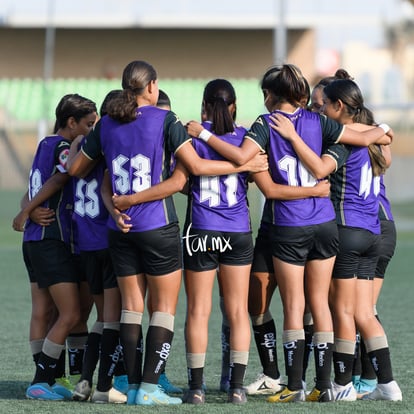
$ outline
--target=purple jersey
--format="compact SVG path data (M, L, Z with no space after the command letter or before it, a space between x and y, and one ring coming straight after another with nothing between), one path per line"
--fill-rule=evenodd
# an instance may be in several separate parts
M104 160L100 160L99 162L86 177L78 179L74 178L74 208L73 217L76 227L76 231L77 245L80 251L102 250L108 248L107 226L108 218L108 212L103 202L100 191L105 168Z
M375 190L374 180L369 153L367 147L346 147L342 145L337 145L328 149L329 153L335 154L337 161L338 168L336 172L331 175L331 197L336 211L337 223L344 226L355 227L368 230L375 234L380 234L379 207L378 191Z
M247 200L247 181L248 173L234 173L234 174L215 176L191 176L191 194L189 208L189 220L193 228L197 229L233 232L247 232L251 231L248 203ZM200 139L193 139L193 145L200 158L212 160L223 160L225 159ZM224 141L236 146L240 146L246 133L246 129L236 125L234 132L223 135L218 137ZM211 122L204 122L203 127L209 131L211 128Z
M379 177L375 177L375 180L378 181L379 189L379 219L381 220L385 220L394 221L393 215L391 209L391 205L386 195L386 188L384 182L384 176L382 175Z
M33 222L29 218L26 224L23 241L37 241L45 239L49 239L60 240L72 245L73 237L72 215L73 197L72 178L68 183L60 190L42 204L40 206L49 208L55 210L55 220L48 226L41 226ZM29 199L31 199L37 194L48 179L58 172L66 173L66 163L69 152L70 142L61 136L56 135L44 138L39 144L33 161L29 179L28 192Z
M248 133L248 138L255 140L268 153L270 173L275 183L293 186L314 186L317 181L301 162L289 141L280 136L278 132L268 127L270 114L260 116ZM273 211L272 223L281 226L299 226L321 224L335 219L335 213L331 201L327 198L313 197L295 200L267 200L265 205ZM294 125L297 132L308 146L319 156L322 152L323 137L326 141L334 142L340 137L343 127L327 122L318 114L299 108L293 113L288 113L277 111L290 119Z
M132 122L122 124L107 116L103 117L96 133L100 133L100 145L110 174L113 192L121 195L137 193L161 182L170 176L172 154L189 139L184 126L172 112L151 106L145 106L137 109L137 118ZM174 222L178 222L172 196L166 198L133 206L124 212L132 219L128 223L132 224L131 232L140 232L156 229ZM108 222L109 227L114 230L119 231L111 216ZM84 152L88 152L88 148L83 148Z

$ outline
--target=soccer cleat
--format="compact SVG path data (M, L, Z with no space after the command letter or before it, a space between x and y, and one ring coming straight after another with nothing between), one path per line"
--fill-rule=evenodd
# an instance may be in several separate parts
M221 392L229 393L228 392L230 388L230 384L229 377L227 376L222 376L220 380L220 384L219 389Z
M203 390L201 389L194 389L190 390L187 390L183 398L183 403L192 404L201 404L205 403L205 394Z
M108 403L121 404L126 403L127 399L127 395L123 394L116 390L112 387L109 391L103 392L99 391L95 389L91 397L91 402L96 403Z
M386 384L377 384L375 390L363 396L361 400L379 400L398 401L402 401L402 394L397 382L394 380Z
M77 383L73 392L72 399L76 401L87 401L89 398L91 394L92 389L90 384L89 384L88 380L84 379L85 380L81 380Z
M182 402L181 398L171 397L166 394L159 385L153 392L147 392L141 388L139 388L136 397L136 401L135 401L137 405L166 405L181 404Z
M332 389L335 401L355 401L357 398L357 394L352 382L347 383L349 384L344 385L340 385L334 382L332 384Z
M55 382L63 387L64 387L70 391L72 391L74 390L74 386L68 377L62 376L64 377L56 378L55 377Z
M303 389L297 390L289 390L286 386L283 390L267 398L267 401L273 403L280 403L297 402L301 402L305 401L305 393Z
M333 392L331 388L325 388L320 390L315 387L314 387L312 391L307 395L305 400L309 402L332 402L334 401L334 397Z
M72 400L72 395L73 397L72 391L69 390L65 387L57 383L56 383L51 386L51 387L54 392L62 396L66 400Z
M172 393L180 394L184 391L182 389L173 385L169 380L165 373L162 373L159 378L158 383L162 388L165 393Z
M136 398L138 390L138 384L129 384L128 387L127 394L126 392L127 397L127 401L126 404L129 405L136 405Z
M122 375L118 376L114 376L113 383L113 387L118 391L124 394L126 394L128 390L128 376L126 375Z
M37 400L54 401L61 401L65 398L63 396L57 393L46 383L37 383L28 387L26 391L26 398L31 399Z
M360 399L365 395L374 391L377 385L377 380L375 379L368 379L360 378L356 381L353 381L354 387L356 389L357 395L357 399Z
M273 394L280 391L284 388L280 383L280 378L274 379L268 376L261 372L257 377L255 381L248 385L244 387L248 395L260 395Z
M233 389L229 389L228 394L228 401L229 403L238 404L242 404L247 403L247 399L245 390L242 388L235 388Z

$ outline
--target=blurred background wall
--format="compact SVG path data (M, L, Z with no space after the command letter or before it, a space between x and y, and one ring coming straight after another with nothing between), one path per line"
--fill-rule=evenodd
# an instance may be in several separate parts
M392 146L393 163L386 176L391 200L414 200L414 187L410 182L413 174L414 148L412 137L414 97L414 7L410 0L375 0L336 2L325 0L257 0L253 2L211 0L207 3L188 0L105 0L73 1L55 0L0 0L0 138L0 188L24 188L31 162L38 140L50 132L53 125L55 105L65 93L79 93L96 101L98 107L109 90L119 88L122 71L126 64L135 59L146 60L153 64L158 73L160 87L171 96L174 111L185 121L199 119L202 91L208 80L218 77L228 78L234 83L238 97L238 122L248 127L259 114L265 111L259 85L260 77L271 64L286 62L293 63L300 67L312 86L323 76L331 75L340 67L345 68L360 86L368 107L373 110L379 122L389 122L397 134Z

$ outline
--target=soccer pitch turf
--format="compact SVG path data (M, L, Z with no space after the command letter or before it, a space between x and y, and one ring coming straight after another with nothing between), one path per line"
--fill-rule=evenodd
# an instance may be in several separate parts
M221 317L218 301L218 289L214 293L214 301L209 330L210 334L205 373L207 388L206 405L195 407L191 405L149 407L102 405L74 402L52 402L30 401L25 399L25 390L32 378L34 369L28 342L30 310L31 306L28 280L21 253L21 233L12 232L11 224L18 208L22 192L1 191L0 195L2 202L0 213L0 272L1 278L0 301L0 331L1 335L0 366L0 414L35 413L58 413L62 414L85 413L191 413L195 412L212 414L231 413L326 413L414 413L414 370L411 361L414 332L410 320L414 313L414 295L412 261L414 250L414 217L413 202L394 206L398 232L398 239L396 253L389 266L378 306L379 315L387 333L392 359L394 375L403 392L403 402L382 402L360 401L348 403L319 404L309 403L279 405L267 403L265 396L249 397L247 405L239 406L226 403L226 395L218 391L221 362L221 346L220 339ZM167 375L174 384L185 388L187 380L184 339L185 295L182 288L177 312L172 352L167 367ZM253 381L260 370L260 364L253 340L245 383ZM282 318L279 294L275 292L271 307L280 340L282 328ZM313 386L313 357L307 376L308 390ZM181 197L177 202L177 209L181 218L185 210L185 201ZM257 201L251 203L252 217L260 214ZM278 353L279 365L283 368L283 356L280 341L278 341ZM257 226L258 220L253 217L253 227Z

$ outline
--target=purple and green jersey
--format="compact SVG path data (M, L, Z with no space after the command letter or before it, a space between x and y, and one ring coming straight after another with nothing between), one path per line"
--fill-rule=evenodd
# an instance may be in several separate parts
M248 173L244 172L218 176L192 176L190 183L190 191L187 221L196 229L211 230L231 232L247 232L251 231L247 192L248 185L247 181ZM192 142L196 151L201 158L211 160L226 160L201 139L194 138ZM236 126L234 132L217 137L224 141L236 146L240 146L247 131L244 127ZM209 131L211 128L211 122L204 122L203 127Z
M265 114L258 117L246 137L257 143L261 149L267 152L269 159L269 169L274 182L280 184L294 186L314 186L317 181L302 163L289 141L285 139L276 131L269 127L269 118L271 114ZM335 213L330 198L311 197L297 200L266 200L267 209L272 211L271 223L281 226L300 226L321 224L335 219ZM289 118L295 126L296 131L304 141L318 156L322 155L322 146L336 143L340 138L343 131L343 126L328 118L301 108L299 108L293 113L288 113L277 111L273 113L280 113Z
M170 176L172 155L185 143L190 139L183 125L173 112L150 106L145 106L137 109L137 119L128 123L120 123L105 115L97 124L95 128L87 137L82 147L83 154L91 159L99 159L103 154L111 180L113 194L127 195L142 191L163 181ZM132 219L128 223L132 224L130 232L140 232L156 229L174 222L178 222L172 196L163 199L135 205L124 211ZM113 219L109 217L108 226L115 231L119 231Z
M47 226L42 226L33 222L29 219L27 220L23 240L26 241L37 241L45 239L61 240L72 246L73 238L72 213L73 203L73 195L72 178L68 183L51 197L39 206L55 210L55 220ZM29 178L28 193L29 199L32 199L41 189L48 179L58 172L62 173L66 173L66 164L70 146L70 141L58 135L45 137L39 144L32 165Z
M369 153L367 147L346 146L339 144L328 148L327 153L336 159L337 163L337 171L330 176L331 188L331 197L336 213L336 220L339 225L360 228L368 230L375 234L380 234L380 224L378 216L379 212L379 205L378 192L373 175Z

